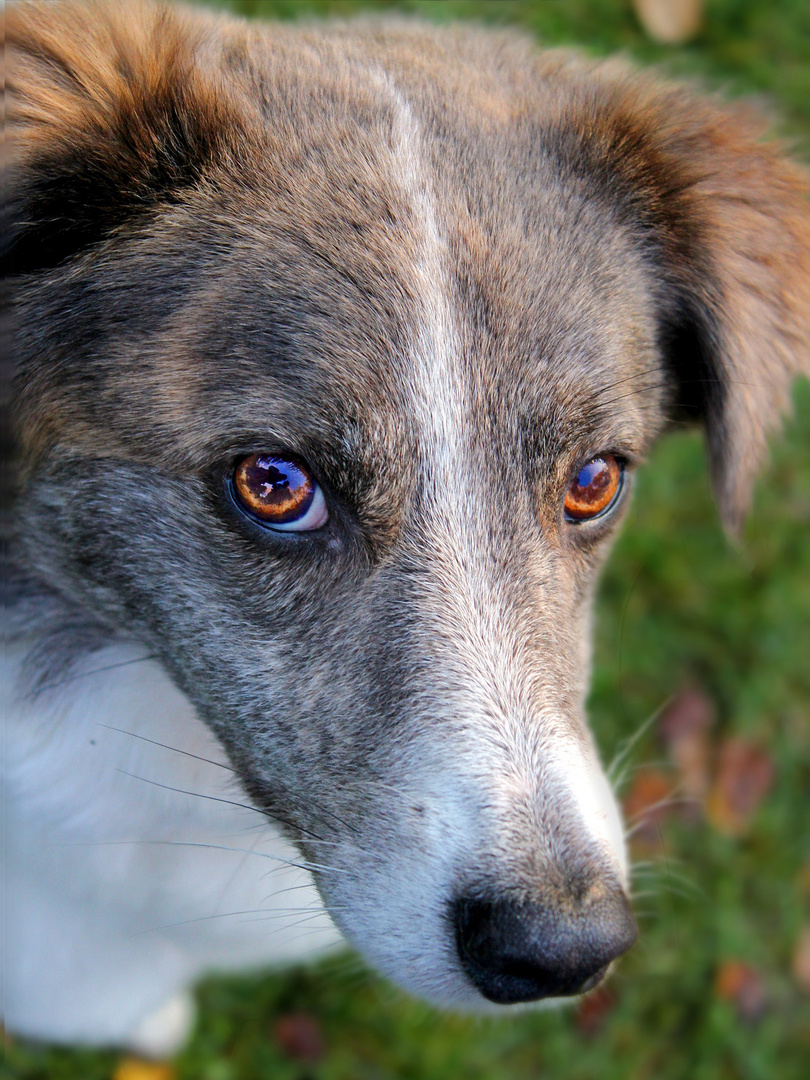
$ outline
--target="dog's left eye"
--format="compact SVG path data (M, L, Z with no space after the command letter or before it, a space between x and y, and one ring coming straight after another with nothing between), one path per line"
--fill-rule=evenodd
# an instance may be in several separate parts
M614 455L606 454L591 459L582 466L567 490L564 503L565 518L569 521L579 523L590 520L605 514L618 499L622 486L624 469L622 465Z
M303 462L269 454L255 453L238 462L233 477L233 488L237 501L250 517L276 531L313 531L325 524L329 516L323 492Z

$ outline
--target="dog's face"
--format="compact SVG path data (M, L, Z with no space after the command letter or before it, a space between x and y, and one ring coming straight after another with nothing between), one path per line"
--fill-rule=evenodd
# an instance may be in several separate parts
M287 829L307 855L333 918L378 966L415 992L458 1006L566 995L593 984L633 939L621 821L585 723L589 608L596 575L631 492L633 469L672 417L704 420L722 509L734 525L793 372L808 363L810 227L803 174L754 141L745 121L615 70L532 53L521 41L407 27L267 32L139 7L104 9L65 4L21 9L12 20L14 107L18 121L10 178L20 460L18 560L102 626L146 642L222 740L254 801Z

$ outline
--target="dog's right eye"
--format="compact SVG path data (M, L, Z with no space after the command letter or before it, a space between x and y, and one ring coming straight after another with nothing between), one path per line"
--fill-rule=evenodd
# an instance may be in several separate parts
M570 484L565 496L564 507L565 519L571 522L580 523L602 516L614 505L621 491L624 473L623 465L611 453L594 458L584 464Z
M236 466L233 476L233 491L237 502L248 515L261 524L277 531L313 531L325 524L329 517L323 492L303 462L270 454L254 453L242 459Z

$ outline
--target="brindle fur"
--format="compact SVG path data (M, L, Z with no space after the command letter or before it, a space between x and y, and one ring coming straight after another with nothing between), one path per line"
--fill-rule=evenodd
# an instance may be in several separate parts
M627 881L614 825L588 823L558 764L599 770L584 718L590 595L619 516L572 528L561 517L563 492L583 460L608 449L636 464L673 419L704 422L720 508L732 531L742 522L754 476L796 373L810 369L810 183L750 115L609 63L542 51L514 35L398 22L267 28L173 7L70 0L14 6L8 13L10 117L7 218L15 387L15 494L11 523L12 576L35 666L47 683L56 664L114 639L138 641L158 660L222 743L249 793L317 864L327 841L333 873L315 874L339 926L394 978L435 999L467 1005L477 996L462 977L446 927L446 904L459 891L566 907ZM239 456L261 449L293 452L308 461L328 495L331 522L319 533L272 535L243 520L227 498L226 479Z

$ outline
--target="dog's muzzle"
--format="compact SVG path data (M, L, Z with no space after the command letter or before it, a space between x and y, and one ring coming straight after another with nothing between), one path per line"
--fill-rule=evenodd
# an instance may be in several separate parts
M606 973L611 962L630 949L637 937L637 927L624 892L618 888L594 903L561 909L534 903L521 903L507 899L484 901L463 898L455 902L452 910L458 953L466 974L484 997L498 1004L510 1004L580 994L595 987Z

